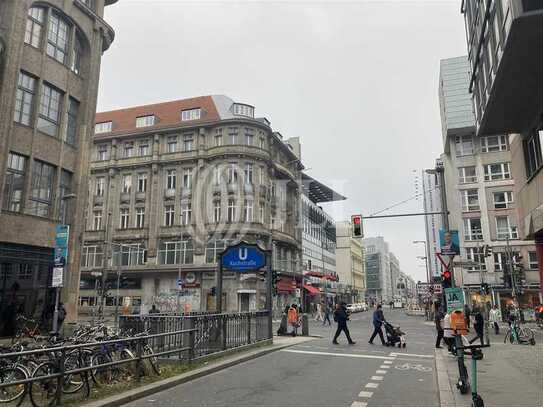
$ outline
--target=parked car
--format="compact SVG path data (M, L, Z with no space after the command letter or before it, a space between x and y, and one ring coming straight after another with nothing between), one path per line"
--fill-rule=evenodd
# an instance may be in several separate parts
M353 313L358 312L358 308L357 308L356 304L348 304L346 307L348 312Z
M367 303L364 302L359 304L361 308L361 311L366 312L364 311L368 311L369 307L368 307Z

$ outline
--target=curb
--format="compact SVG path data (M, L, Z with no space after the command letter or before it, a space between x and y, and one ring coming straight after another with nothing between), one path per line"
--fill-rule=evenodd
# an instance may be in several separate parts
M298 343L275 345L271 344L269 348L258 349L245 354L230 358L221 362L206 366L166 379L124 392L121 394L92 402L83 404L86 407L116 407L125 405L131 402L191 381L217 372L228 368L260 357L282 349L297 345Z
M447 368L443 359L443 354L438 350L440 349L435 349L435 367L437 374L437 381L439 401L441 407L455 407L456 405L455 399L450 384L449 376L447 370Z

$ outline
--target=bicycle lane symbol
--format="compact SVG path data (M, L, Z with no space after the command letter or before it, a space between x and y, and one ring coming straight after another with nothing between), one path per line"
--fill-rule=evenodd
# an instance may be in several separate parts
M431 367L425 366L421 364L415 364L405 363L401 365L394 365L395 369L402 371L406 371L413 370L415 371L428 373L432 371L433 370Z

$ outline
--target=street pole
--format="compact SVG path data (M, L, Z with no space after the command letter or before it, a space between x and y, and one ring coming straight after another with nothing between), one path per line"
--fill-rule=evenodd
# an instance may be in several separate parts
M119 327L119 306L120 290L121 270L121 261L119 261L117 265L117 284L116 291L115 312L115 326L117 330ZM121 245L120 250L121 251L122 250L122 246Z
M273 305L272 296L272 259L271 253L267 252L267 260L268 266L267 264L266 295L266 307L268 311L268 337L269 339L273 338L272 312Z
M58 334L58 324L59 310L60 292L59 287L55 287L55 305L53 317L53 325L52 330L54 334Z

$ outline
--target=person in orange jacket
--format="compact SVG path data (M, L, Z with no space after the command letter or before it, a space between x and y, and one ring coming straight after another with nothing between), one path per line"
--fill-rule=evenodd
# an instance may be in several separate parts
M289 332L293 335L291 336L296 336L297 334L297 329L299 325L299 317L298 313L297 306L296 304L292 304L288 311L287 318L289 328L293 331Z

